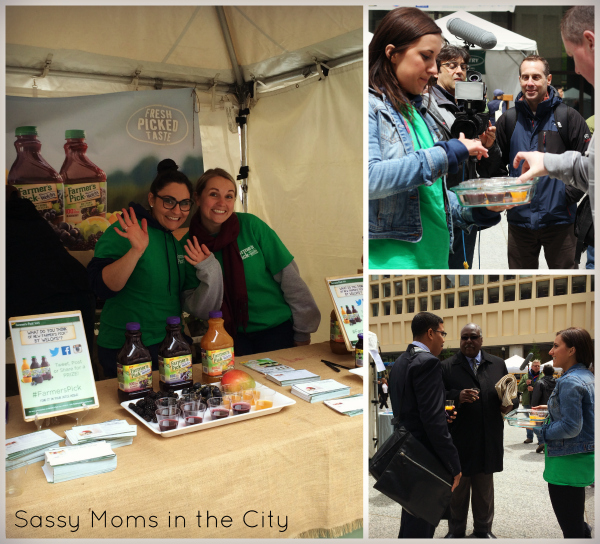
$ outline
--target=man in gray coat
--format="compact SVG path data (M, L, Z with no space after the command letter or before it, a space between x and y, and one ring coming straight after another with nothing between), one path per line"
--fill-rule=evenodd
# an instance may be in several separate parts
M588 192L590 199L592 214L594 214L594 164L595 160L594 153L595 132L592 137L586 152L582 154L576 151L570 151L560 154L546 154L539 152L519 152L515 157L513 166L517 169L521 161L525 162L520 180L526 181L538 176L548 175L553 178L561 179L564 183ZM594 6L575 6L566 12L561 22L561 33L567 55L573 57L575 64L575 71L583 76L590 84L594 86L594 46L595 42L594 25Z

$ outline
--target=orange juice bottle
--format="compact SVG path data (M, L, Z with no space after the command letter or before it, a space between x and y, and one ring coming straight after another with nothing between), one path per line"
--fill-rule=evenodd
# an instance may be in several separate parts
M31 383L32 380L30 367L28 363L26 358L23 358L23 361L21 369L22 373L22 377L21 381L24 383Z
M228 334L224 327L224 321L222 317L222 312L218 311L209 312L208 329L200 342L202 365L202 384L219 382L222 376L225 372L234 368L234 346L232 337Z

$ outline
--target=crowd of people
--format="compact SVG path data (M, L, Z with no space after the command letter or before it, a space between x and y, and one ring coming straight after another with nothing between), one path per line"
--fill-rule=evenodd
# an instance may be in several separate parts
M578 246L574 228L578 203L587 191L593 201L593 140L586 122L578 111L566 105L557 89L553 87L549 64L541 55L531 55L522 60L519 69L520 92L515 98L513 107L496 116L506 108L502 89L496 89L488 107L491 114L487 127L477 138L452 137L452 127L465 106L455 98L455 84L466 80L470 57L468 49L443 43L440 29L428 15L416 8L397 8L386 15L376 29L369 47L369 264L372 269L460 268L472 266L477 231L499 224L501 212L506 211L508 224L508 266L515 269L537 269L542 247L549 269L572 269L578 266L582 245ZM535 194L529 204L462 208L450 188L465 180L506 176L517 178L520 183L539 176ZM594 6L577 6L566 13L560 25L567 53L575 59L575 68L589 83L594 84ZM588 266L593 267L593 247L589 242Z
M442 350L446 334L442 317L428 312L420 312L414 316L411 327L414 340L395 362L390 373L389 388L394 420L407 430L441 461L453 479L446 538L465 538L469 505L473 508L473 538L496 538L492 531L494 515L494 473L503 472L504 440L504 416L520 406L516 395L511 404L503 403L495 386L508 374L505 361L482 350L483 338L481 327L476 323L467 324L460 332L460 352L441 362L438 358ZM549 417L537 431L541 451L545 456L544 479L547 483L552 507L565 538L591 538L591 527L584 521L585 487L594 484L594 375L589 369L593 359L593 343L589 333L582 328L568 328L557 333L550 355L553 363L540 379L539 361L523 376L521 390L534 396L525 396L521 401L536 410L547 409ZM403 508L399 538L432 538L437 526L411 514L408 508ZM454 417L448 418L445 409L446 400L455 401ZM559 380L552 379L553 366L561 368L563 373ZM526 444L533 441L528 434Z

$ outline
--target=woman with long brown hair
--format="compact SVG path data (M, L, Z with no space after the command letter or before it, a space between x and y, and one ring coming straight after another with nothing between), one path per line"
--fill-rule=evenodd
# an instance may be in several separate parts
M386 15L377 28L369 48L369 262L370 268L409 269L421 268L436 269L448 268L453 223L468 231L473 225L492 226L499 222L501 208L461 208L455 194L446 190L444 178L447 173L455 173L460 163L472 156L478 159L488 156L488 150L477 140L468 140L461 134L460 138L442 142L442 133L427 110L436 106L421 94L429 88L437 71L436 58L442 47L441 30L430 17L417 8L397 8Z

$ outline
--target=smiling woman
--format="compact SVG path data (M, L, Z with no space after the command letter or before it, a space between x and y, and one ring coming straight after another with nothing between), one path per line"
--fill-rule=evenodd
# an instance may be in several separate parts
M256 216L246 213L234 213L237 186L231 175L223 169L216 168L207 171L199 178L194 193L194 200L198 208L190 223L189 237L214 252L223 269L224 297L221 309L227 331L234 339L235 354L239 356L276 350L310 343L310 334L316 331L320 322L320 312L307 286L301 278L293 257L273 230Z
M192 186L187 176L179 171L174 161L165 158L157 167L158 173L151 186L148 198L150 210L132 202L104 234L97 243L94 257L88 266L88 277L97 296L106 300L101 316L98 340L98 356L106 377L116 377L117 354L125 342L124 330L127 322L140 322L144 342L152 354L153 370L158 369L158 348L164 337L166 316L180 316L183 310L200 318L206 318L209 311L219 309L224 295L219 264L206 246L190 240L184 245L171 234L184 223L190 213Z

